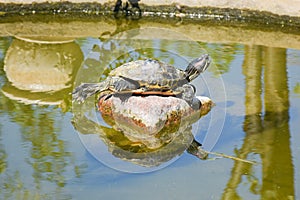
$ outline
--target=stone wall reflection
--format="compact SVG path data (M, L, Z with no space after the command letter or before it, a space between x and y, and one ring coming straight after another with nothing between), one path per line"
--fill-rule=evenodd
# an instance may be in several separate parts
M11 99L18 100L28 104L34 103L51 105L56 104L60 104L66 95L68 95L72 90L72 86L78 69L83 61L83 54L78 44L73 42L54 44L47 44L33 43L17 39L14 39L7 52L4 62L4 69L8 82L3 86L2 90L5 95Z
M250 183L249 191L255 195L260 195L261 199L294 199L294 173L290 145L289 116L289 102L286 63L286 49L256 46L245 46L245 57L243 65L243 73L245 76L245 109L244 130L246 134L244 140L242 147L238 150L237 157L246 158L251 154L259 154L262 165L261 175L253 174L253 166L242 162L235 162L231 173L231 177L224 191L222 199L236 199L241 198L237 191L240 184L246 180L242 178L247 175L247 179Z

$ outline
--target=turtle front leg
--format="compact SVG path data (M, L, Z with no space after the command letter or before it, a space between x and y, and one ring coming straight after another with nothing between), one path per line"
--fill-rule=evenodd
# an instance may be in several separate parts
M201 106L201 101L197 98L195 96L196 92L196 88L192 85L190 84L186 84L181 87L177 88L175 91L176 93L180 93L181 94L181 98L187 102L193 109L198 110Z
M82 103L89 97L97 93L108 89L108 81L102 81L104 82L96 83L83 83L77 87L76 87L72 93L72 97L73 101L78 101L76 102Z
M193 99L195 96L195 94L196 90L194 86L190 84L184 84L183 86L176 89L175 92L181 94L181 98L191 105L193 101Z
M127 91L135 90L139 88L140 88L140 84L136 81L125 77L120 76L118 77L112 77L111 80L110 86L112 89L113 90L118 92Z

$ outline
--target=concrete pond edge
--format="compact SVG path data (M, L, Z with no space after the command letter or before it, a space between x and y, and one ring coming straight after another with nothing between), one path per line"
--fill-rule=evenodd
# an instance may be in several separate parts
M290 27L300 27L300 11L296 11L292 8L289 14L288 8L295 6L287 5L288 7L282 7L288 2L275 2L273 6L256 4L258 6L248 5L249 3L244 2L244 5L237 4L238 1L234 3L230 3L222 1L218 4L213 4L205 1L200 3L199 1L180 1L180 4L175 1L157 1L141 0L139 6L141 9L143 17L153 17L170 18L179 17L184 19L199 20L207 19L212 20L254 23L265 24L266 26L271 25ZM116 14L113 12L116 1L106 1L102 0L94 1L87 0L73 1L58 1L54 0L50 1L40 1L14 0L6 1L0 0L0 22L12 15L23 15L45 14L66 15L77 14L89 16L108 15ZM300 7L300 1L295 1L298 2ZM274 10L269 10L273 8L274 6Z
M120 25L123 31L133 27L146 28L151 27L162 28L166 28L188 36L195 41L225 43L239 43L247 45L259 45L284 48L300 49L300 15L296 16L282 15L267 11L251 9L246 6L239 7L234 5L230 8L230 4L213 7L209 4L199 3L199 6L192 7L183 5L186 1L180 4L175 1L167 5L168 1L158 1L164 5L147 3L146 5L147 0L141 0L139 5L142 11L141 16L136 12L132 13L128 16L121 10L117 15L114 11L115 1L103 1L99 0L96 2L88 0L68 1L42 1L30 3L30 0L16 0L6 1L0 0L0 36L13 36L17 38L48 43L71 41L75 38L90 37L102 37L108 32L112 34L120 31ZM134 26L128 19L134 19ZM136 37L143 38L143 34ZM165 37L161 35L160 38ZM47 41L40 41L42 39Z

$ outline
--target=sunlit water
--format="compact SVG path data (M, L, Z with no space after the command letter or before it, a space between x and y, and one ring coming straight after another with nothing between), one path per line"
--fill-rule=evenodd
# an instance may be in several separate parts
M113 39L109 41L97 38L83 38L64 44L36 44L9 37L0 39L0 58L1 62L0 81L1 90L0 97L0 199L83 199L239 199L297 199L300 195L299 165L300 143L299 127L300 117L300 50L277 48L262 46L247 46L239 44L221 44L197 42L189 43L183 41L154 39L139 43L140 47L136 48L136 42L126 42L122 53L110 53L119 51L124 43ZM224 158L203 161L185 153L178 159L164 168L154 172L137 174L121 172L103 164L93 157L81 141L72 123L73 117L70 92L79 81L92 82L106 75L102 65L109 65L111 69L131 60L150 57L162 60L183 69L189 61L207 51L211 55L213 62L212 66L195 84L199 95L209 96L216 104L211 113L199 121L200 130L194 134L210 150L254 161L259 164L253 165ZM219 131L211 142L205 132Z

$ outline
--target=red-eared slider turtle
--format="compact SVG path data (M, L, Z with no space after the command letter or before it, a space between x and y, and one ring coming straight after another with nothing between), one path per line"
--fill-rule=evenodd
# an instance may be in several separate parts
M141 95L179 96L191 105L195 94L195 87L188 82L192 81L201 73L206 70L210 63L210 58L208 54L205 54L191 61L184 71L176 68L168 64L155 60L150 59L133 61L128 63L126 63L115 69L110 72L108 77L103 81L99 83L83 83L76 88L73 93L73 101L83 102L89 97L99 92L109 91L113 94L118 93L129 93Z

